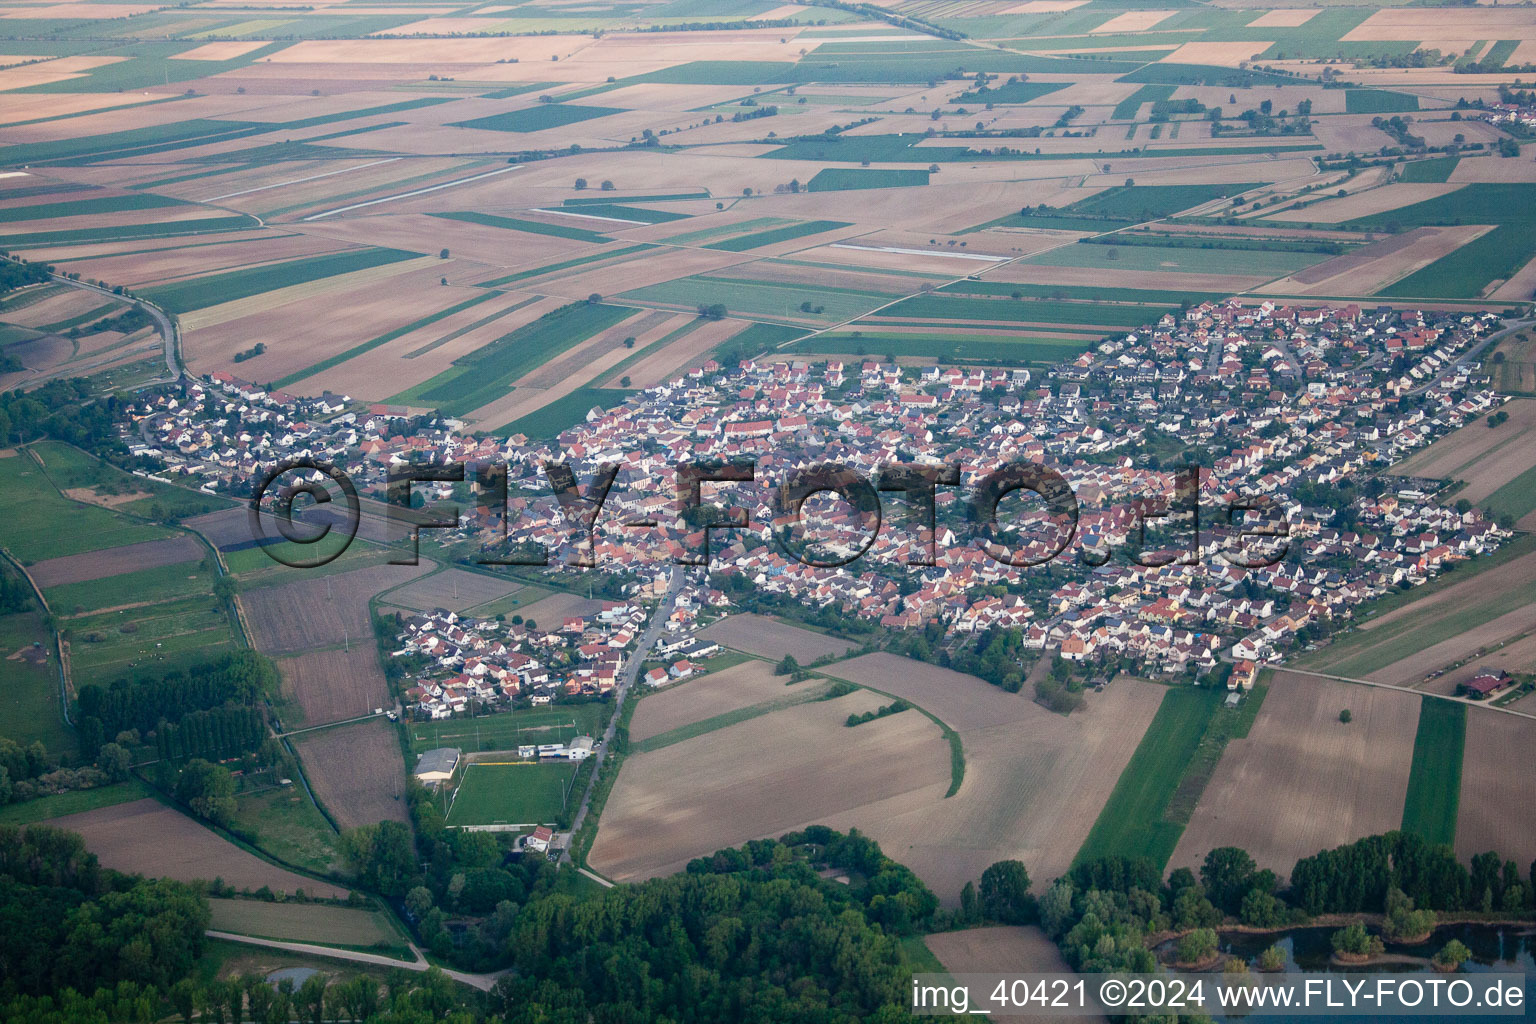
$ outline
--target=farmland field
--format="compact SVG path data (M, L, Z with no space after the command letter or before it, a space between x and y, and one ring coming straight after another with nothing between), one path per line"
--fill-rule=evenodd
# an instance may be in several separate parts
M231 843L191 819L151 798L50 819L47 824L79 833L106 868L184 881L220 879L238 889L254 891L264 887L291 894L302 888L307 894L332 898L345 897L347 890L330 883L299 875L269 863Z
M1453 845L1455 838L1468 708L1465 704L1426 697L1422 702L1402 823L1402 829L1420 834L1428 843Z
M1519 810L1530 806L1536 796L1531 773L1511 769L1536 740L1536 721L1471 707L1467 711L1465 748L1456 831L1456 851L1463 860L1491 849L1522 864L1536 856L1536 820Z
M699 636L731 648L776 661L792 654L802 665L830 656L842 656L855 646L850 642L753 613L744 613L726 616L699 632Z
M386 603L418 611L430 611L439 607L456 612L486 604L514 593L523 588L518 584L486 574L451 568L414 581L390 591L383 599Z
M1111 856L1144 857L1158 865L1166 864L1179 838L1179 827L1162 819L1180 780L1224 694L1214 689L1171 688L1164 694L1162 702L1078 854L1083 861Z
M365 648L372 645L372 631L368 613L368 598L381 590L408 581L431 570L429 563L413 566L384 565L345 572L332 577L297 579L293 582L245 590L239 597L254 632L253 644L268 654L334 646L349 639ZM288 570L288 574L298 576L301 570Z
M75 748L73 733L64 725L59 705L58 663L46 624L37 613L28 611L0 615L0 652L6 684L0 691L0 735L24 746L39 740L51 753L62 754Z
M297 703L301 711L300 721L288 725L315 726L370 714L377 708L393 704L386 681L364 637L353 651L331 648L278 659L276 663L282 678L282 696Z
M464 768L462 780L454 794L446 820L449 826L554 824L565 808L578 765L573 762L521 763L472 762Z
M304 734L293 741L317 800L342 830L385 820L408 821L405 799L405 775L395 726L381 718L369 721Z
M1299 858L1370 835L1401 827L1422 697L1414 694L1361 686L1281 671L1273 676L1264 704L1247 737L1230 741L1169 862L1171 867L1198 867L1208 850L1229 845L1246 849L1260 866L1287 876ZM1338 719L1342 710L1352 711L1348 725Z

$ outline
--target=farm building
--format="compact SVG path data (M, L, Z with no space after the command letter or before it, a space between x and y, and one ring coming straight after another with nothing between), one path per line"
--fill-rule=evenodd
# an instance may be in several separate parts
M451 778L461 757L461 751L456 748L433 748L424 752L419 756L414 775L419 782L432 784L444 782Z
M527 849L543 852L547 851L553 839L553 834L550 828L543 826L538 826L527 838L526 845Z
M1465 684L1466 692L1471 696L1484 699L1492 696L1510 685L1514 681L1508 672L1501 670L1480 672Z

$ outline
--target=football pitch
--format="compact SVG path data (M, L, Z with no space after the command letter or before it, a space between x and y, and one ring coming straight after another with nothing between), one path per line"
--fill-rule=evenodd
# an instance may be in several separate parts
M498 762L481 762L468 765L451 803L446 822L449 826L524 825L555 824L569 797L580 762L520 763Z

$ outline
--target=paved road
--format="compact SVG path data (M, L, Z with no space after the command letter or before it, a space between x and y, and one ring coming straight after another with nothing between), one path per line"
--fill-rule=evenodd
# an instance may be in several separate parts
M1479 701L1447 694L1441 694L1402 685L1290 667L1283 664L1268 666L1279 672L1285 672L1372 687L1392 690L1464 704L1470 707L1483 709L1529 719L1536 719L1536 715L1508 707L1497 706L1486 701Z
M576 834L583 824L608 751L615 735L629 688L635 683L645 657L658 639L675 606L676 598L685 580L684 567L674 566L666 594L658 603L649 625L639 639L637 646L621 673L615 691L615 709L602 739L602 743L593 756L595 760L594 767L580 805L572 822L571 833ZM560 863L571 863L569 848L561 853Z
M382 955L306 943L265 939L208 929L205 934L210 938L359 963L403 969L414 972L425 972L433 966L422 955L418 947L409 944L415 961L404 961ZM443 968L439 968L446 977L483 991L490 991L506 971L489 974L474 974Z
M1436 384L1443 378L1452 373L1459 365L1474 360L1487 348L1498 340L1511 333L1529 328L1536 320L1528 319L1507 321L1506 326L1482 338L1462 354L1458 355L1437 374L1424 384L1405 393L1405 396L1417 396Z
M130 302L150 316L162 338L167 371L166 377L145 383L168 383L179 379L182 371L177 349L179 338L177 326L165 312L144 300L128 296L117 295L110 290L82 281L73 280L61 274L53 273L52 280L59 284L83 290L111 299ZM43 374L37 380L47 380L51 375ZM68 375L78 375L78 365Z

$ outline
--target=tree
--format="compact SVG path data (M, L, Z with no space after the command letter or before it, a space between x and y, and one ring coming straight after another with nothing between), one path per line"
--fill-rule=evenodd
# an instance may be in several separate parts
M575 178L574 186L575 190L585 190L588 186L587 179L581 177Z
M1464 944L1458 940L1452 939L1433 956L1433 962L1442 969L1451 970L1458 968L1472 956L1470 949Z
M983 914L989 919L1006 924L1025 924L1035 917L1034 899L1029 892L1031 881L1026 868L1022 862L1010 859L997 862L988 867L981 876L980 895Z
M1038 913L1042 929L1053 938L1059 936L1065 923L1070 919L1073 908L1074 888L1068 879L1058 879L1045 893L1039 901Z
M605 191L611 191L615 190L615 185L613 181L605 179L600 183L600 190Z
M424 886L416 886L409 891L404 901L406 909L418 920L424 918L434 905L431 891Z
M127 778L132 765L130 756L127 749L114 742L105 744L98 750L97 765L114 781L122 781Z
M196 814L217 825L227 826L233 818L236 807L233 778L228 769L199 758L193 758L183 769L176 783L175 796Z
M449 248L445 247L439 251L439 258L445 260L450 258L450 252Z
M322 1024L324 1016L325 999L327 988L325 975L315 974L305 980L296 994L296 1001L302 1012L302 1019L311 1024Z
M1237 847L1219 847L1208 853L1200 870L1200 876L1208 896L1213 904L1227 913L1236 913L1256 871L1256 864L1247 852Z
M629 336L624 339L623 340L622 344L625 349L633 349L637 340L635 336Z
M1370 935L1362 923L1356 922L1334 933L1330 941L1336 953L1351 957L1362 958L1381 953L1384 949L1384 944L1380 938Z
M586 301L590 305L596 305L602 302L603 297L600 293L594 292L588 295Z
M1260 953L1255 964L1260 971L1273 972L1282 970L1286 963L1286 956L1284 950L1279 945L1272 945Z
M1191 932L1179 940L1176 947L1176 959L1178 963L1188 965L1204 963L1217 953L1218 941L1215 931L1210 928L1200 928Z
M775 666L775 675L790 675L799 670L800 666L797 660L793 655L788 654Z
M1352 714L1351 710L1346 708L1340 711L1338 718L1339 722L1343 724L1349 724L1352 720Z
M743 187L742 193L744 197L750 197L753 193L753 189L750 187Z
M171 988L170 999L185 1024L192 1024L193 1018L204 1003L203 994L191 978L182 978Z
M631 385L631 376L626 375L621 377L620 384L621 388L629 388Z
M965 925L972 925L978 923L981 919L981 912L975 882L967 881L961 890L959 918Z

